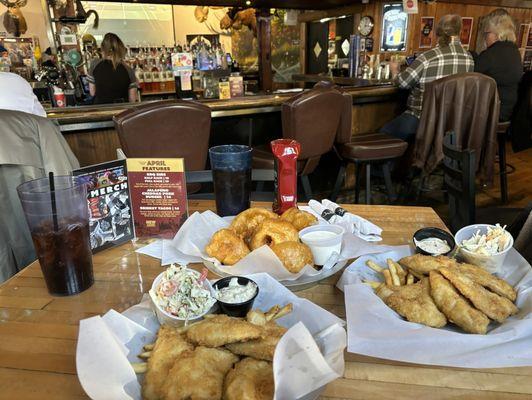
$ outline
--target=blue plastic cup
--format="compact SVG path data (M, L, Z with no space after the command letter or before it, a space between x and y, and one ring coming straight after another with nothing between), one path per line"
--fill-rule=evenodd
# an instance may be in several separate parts
M209 153L213 177L215 199L218 216L227 216L236 215L250 207L252 151L251 147L243 145L222 145L209 148Z

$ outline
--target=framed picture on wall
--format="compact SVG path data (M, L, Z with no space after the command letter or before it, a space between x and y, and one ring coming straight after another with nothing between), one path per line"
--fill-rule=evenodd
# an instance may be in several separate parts
M529 23L529 26L527 38L526 47L528 48L532 48L532 29Z
M460 37L461 42L464 47L464 48L469 49L470 44L471 40L473 24L473 18L471 17L462 17L462 28L461 32Z
M529 32L530 28L530 24L520 24L520 26L517 40L517 44L519 48L522 48L526 46L528 39Z
M406 51L406 46L408 22L408 14L404 12L402 3L387 3L383 5L381 41L380 52L399 52Z
M526 49L525 51L524 49L523 60L523 66L525 71L527 71L532 70L532 49Z
M419 48L431 48L432 46L434 34L434 17L421 17L420 30L420 37Z

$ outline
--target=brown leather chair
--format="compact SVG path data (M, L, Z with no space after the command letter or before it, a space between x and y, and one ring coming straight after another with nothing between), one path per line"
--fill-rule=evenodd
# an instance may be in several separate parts
M413 164L422 170L425 175L429 174L443 161L443 139L446 132L453 131L456 135L456 145L462 149L474 150L476 155L475 171L487 182L492 182L496 149L496 133L498 124L500 103L498 98L496 82L488 76L478 73L465 73L453 75L434 81L426 86L423 101L423 108L416 136L413 158Z
M297 169L301 179L306 198L310 199L312 195L308 175L314 171L318 165L322 155L332 150L335 142L335 137L351 137L352 96L344 93L328 82L320 82L311 89L292 98L282 105L282 120L283 138L296 139L301 145L301 153L298 159ZM253 169L274 169L274 160L269 144L253 148Z
M171 100L155 102L139 105L121 113L113 118L122 148L127 157L158 158L184 158L186 171L204 170L206 165L211 125L211 111L209 107L193 101ZM200 184L188 185L188 192L198 191Z

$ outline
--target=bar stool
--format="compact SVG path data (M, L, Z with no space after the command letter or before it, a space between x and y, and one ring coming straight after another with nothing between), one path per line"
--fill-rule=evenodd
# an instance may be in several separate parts
M307 199L312 198L312 191L308 177L317 167L322 155L332 150L337 137L345 137L349 140L351 132L352 96L341 91L328 82L320 82L311 89L292 98L282 105L282 120L283 138L296 139L301 145L301 152L298 159L297 170ZM274 169L274 159L269 144L255 147L253 151L253 169ZM259 184L258 191L263 187Z
M498 156L500 181L501 201L504 205L508 203L508 184L507 177L508 173L506 159L506 135L511 123L508 120L503 122L499 122L497 128Z
M383 172L385 183L388 193L389 201L393 202L396 198L392 183L389 162L402 156L405 152L408 146L407 142L402 140L385 134L377 133L357 135L349 142L336 144L336 148L343 162L340 168L331 197L335 201L341 186L345 178L346 165L350 162L354 162L356 171L355 194L355 203L359 203L360 183L360 174L362 167L366 166L366 204L371 204L371 165L381 165Z

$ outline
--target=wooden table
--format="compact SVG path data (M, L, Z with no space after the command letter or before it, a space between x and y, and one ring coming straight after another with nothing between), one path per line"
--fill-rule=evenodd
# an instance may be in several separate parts
M131 243L94 255L95 285L80 295L69 297L52 297L48 295L38 262L33 263L0 287L0 399L20 400L33 399L87 399L76 375L75 355L79 320L97 314L103 314L112 308L122 311L138 302L161 270L160 261L133 252L144 243ZM416 365L378 359L346 353L345 377L329 384L322 399L432 399L532 399L532 368L514 368L475 370ZM394 245L407 244L417 229L427 226L445 226L431 208L352 205L345 207L383 227L384 243ZM297 293L345 319L344 295L334 286L340 273L314 287ZM213 208L212 201L190 201L190 211Z

